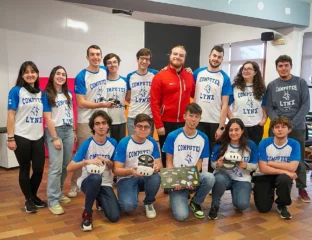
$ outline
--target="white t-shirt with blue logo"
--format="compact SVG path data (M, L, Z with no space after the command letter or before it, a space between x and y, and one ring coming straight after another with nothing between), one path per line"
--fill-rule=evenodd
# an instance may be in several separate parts
M42 92L32 94L23 87L15 86L10 90L8 98L8 110L15 110L16 112L15 117L14 134L31 140L36 140L40 139L43 135L43 125L42 127L43 119L43 111L42 96Z
M208 162L210 153L209 152L209 143L208 136L201 131L197 130L195 135L191 137L187 136L184 132L184 128L180 128L170 133L169 133L165 141L162 151L167 153L173 155L173 167L181 167L196 166L199 159L203 159L203 162Z
M51 107L49 103L47 93L45 92L43 96L43 112L51 112L51 118L53 122L55 127L63 126L64 125L73 125L74 118L73 117L73 112L72 95L71 91L68 91L71 101L71 107L68 107L68 101L64 93L62 92L57 94L55 99L56 107Z
M117 143L118 142L114 139L109 137L106 137L106 141L102 144L98 144L93 138L94 137L90 137L83 142L73 159L73 161L78 162L80 162L84 160L94 159L98 156L102 156L103 157L111 160L113 157ZM112 186L113 180L112 173L111 175L111 170L107 167L106 167L103 174L102 175L102 186ZM81 187L82 181L90 175L87 171L87 166L82 167L82 174L77 180L77 184L80 188Z
M287 163L293 161L300 161L301 157L301 153L300 146L299 142L291 138L288 138L286 143L282 146L277 146L274 142L274 137L269 137L264 139L259 143L258 150L259 160L265 161L266 162L270 161L281 162L285 162ZM255 171L254 176L264 175L265 174L261 172L259 168L258 168L256 172Z
M127 87L131 92L130 106L129 110L128 117L133 118L134 118L140 113L144 113L152 117L152 114L150 104L150 91L153 77L158 73L158 70L148 69L147 73L143 75L139 74L135 71L127 75Z
M196 83L195 90L194 102L200 105L202 109L202 117L201 122L216 123L220 123L220 117L222 102L222 96L229 96L233 94L233 92L229 76L222 70L215 72L210 72L207 67L203 67L196 70L193 74Z
M243 161L250 164L258 164L258 156L257 147L255 143L251 140L248 140L248 147L250 151L245 150L242 152L240 151L238 146L234 146L230 144L228 145L227 152L235 152L239 153L242 157ZM237 165L235 168L231 170L223 168L218 168L213 172L216 173L220 171L225 172L231 177L231 179L238 181L246 181L251 182L251 178L250 171L240 168ZM221 146L220 144L216 144L213 149L212 151L211 160L213 162L217 161L221 156L219 156L218 151L219 150Z
M262 99L263 100L259 100L255 99L252 85L249 85L245 87L245 91L240 90L236 86L233 90L233 96L230 96L229 105L231 105L230 108L234 118L240 118L243 122L246 127L249 127L257 125L262 119L263 117L263 111L262 107L266 105L266 96L264 95Z
M114 160L119 162L124 163L124 167L127 168L137 167L138 165L138 157L143 154L147 154L153 156L154 160L160 158L160 154L157 142L151 137L149 135L143 143L141 143L135 142L131 136L128 136L124 138L118 143L116 150L113 161ZM118 177L118 180L122 178L128 178L132 176L133 175L128 175L130 176L122 177Z
M94 102L96 103L101 102L101 97L106 98L107 69L101 65L98 72L91 72L86 69L84 69L76 76L75 81L75 94L85 95L85 99L88 101ZM77 107L78 118L77 123L88 123L91 116L96 110L106 110L106 108L90 109Z
M125 99L127 91L127 79L121 76L116 80L111 80L107 79L106 89L107 93L107 98L111 98L119 100L123 106L125 103ZM112 108L108 108L107 111L113 120L113 125L124 123L126 122L125 113L125 108L122 106L120 106L119 105Z

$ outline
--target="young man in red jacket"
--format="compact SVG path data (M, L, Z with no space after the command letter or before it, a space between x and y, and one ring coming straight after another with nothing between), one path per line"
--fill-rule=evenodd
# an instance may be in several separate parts
M193 93L195 88L192 74L187 72L184 67L185 60L187 52L183 46L177 46L172 48L169 55L169 64L166 70L161 71L155 75L152 82L150 95L151 95L150 101L154 122L159 138L160 148L162 148L166 138L169 133L183 126L185 121L183 117L186 107L190 102L190 98ZM166 157L165 153L162 153L162 161L164 168L166 165Z

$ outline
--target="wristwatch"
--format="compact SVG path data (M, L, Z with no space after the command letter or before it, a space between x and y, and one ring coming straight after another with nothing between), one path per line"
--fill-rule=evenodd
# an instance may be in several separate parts
M219 129L223 131L225 128L226 127L223 126L219 127Z

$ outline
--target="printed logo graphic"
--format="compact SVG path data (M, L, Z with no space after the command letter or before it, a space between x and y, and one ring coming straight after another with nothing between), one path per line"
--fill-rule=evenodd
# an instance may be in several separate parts
M206 93L210 94L211 92L211 86L208 84L207 84L204 89L206 92Z
M251 108L252 108L254 107L254 103L252 99L252 97L248 97L248 99L246 103L246 105L247 105Z
M102 86L100 86L97 91L97 98L101 98L103 95L103 90Z
M140 95L143 97L146 97L147 91L145 88L146 87L142 87L140 91Z
M67 107L65 107L65 114L69 119L71 116L71 112L69 108Z
M112 98L118 100L119 100L120 97L118 96L117 92L114 92Z
M290 95L288 91L287 90L285 91L284 92L283 98L288 101L290 100Z
M36 116L38 116L39 110L38 106L36 105L32 108L31 113L31 115Z
M188 164L191 164L192 162L193 157L191 156L191 152L189 152L186 157L185 160Z

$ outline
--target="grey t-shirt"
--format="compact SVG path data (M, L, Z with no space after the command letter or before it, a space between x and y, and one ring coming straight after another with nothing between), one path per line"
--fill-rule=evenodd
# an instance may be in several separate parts
M301 78L296 76L292 76L291 80L282 80L278 78L271 82L269 84L267 88L267 100L266 105L267 109L267 113L271 120L277 117L282 116L288 117L292 121L293 129L305 129L305 117L308 113L310 108L310 99L308 86L306 81Z

